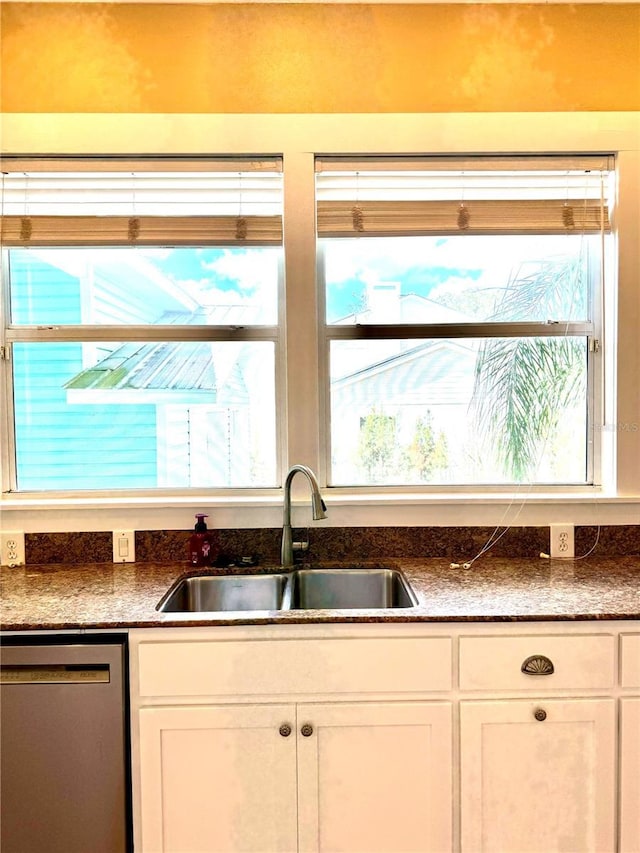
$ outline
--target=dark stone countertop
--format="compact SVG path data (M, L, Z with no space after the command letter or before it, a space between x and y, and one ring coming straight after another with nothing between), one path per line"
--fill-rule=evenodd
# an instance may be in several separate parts
M173 614L161 615L155 608L161 597L178 578L189 575L220 573L220 570L195 570L186 563L161 563L62 565L33 565L0 569L0 627L2 631L103 629L178 626L379 622L397 623L487 621L508 622L554 620L640 620L640 556L593 557L574 561L522 558L483 557L468 568L452 568L448 558L393 558L324 565L381 566L403 569L417 596L419 605L410 609L273 611L177 616ZM243 571L276 571L278 567L266 566Z

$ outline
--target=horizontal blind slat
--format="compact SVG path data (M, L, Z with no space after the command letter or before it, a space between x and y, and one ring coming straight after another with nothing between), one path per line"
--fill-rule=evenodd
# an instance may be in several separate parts
M2 218L1 241L7 246L98 246L131 244L136 245L195 245L199 246L232 244L251 245L279 245L282 241L282 222L280 216L165 217L98 217L86 216L30 217L6 216Z
M219 245L233 243L248 245L269 245L282 243L282 158L155 159L123 160L83 158L17 159L3 158L2 195L2 241L8 245L61 246L114 245L132 243L143 245Z
M274 156L241 158L233 157L146 157L142 159L133 159L129 157L68 157L58 156L30 158L18 155L2 155L0 159L0 169L10 173L52 173L123 172L136 173L151 172L174 173L197 172L240 172L244 173L263 172L282 172L282 158Z
M354 161L353 156L333 156L321 155L316 158L315 165L316 172L321 173L341 172L348 173L360 173L388 171L399 172L500 172L533 172L610 171L614 168L614 156L610 153L578 155L513 155L439 156L413 156L363 157Z
M398 234L495 234L510 233L535 234L592 233L610 230L608 206L611 187L608 172L614 165L613 155L598 154L557 157L553 156L404 157L318 157L316 163L318 236L384 236Z
M560 200L514 200L498 201L476 200L463 203L468 218L465 227L459 225L460 202L446 201L365 201L358 203L347 201L318 201L318 233L319 237L338 236L377 236L393 234L507 233L559 234L577 232L591 233L611 230L606 208L601 210L600 203L594 200L567 204Z

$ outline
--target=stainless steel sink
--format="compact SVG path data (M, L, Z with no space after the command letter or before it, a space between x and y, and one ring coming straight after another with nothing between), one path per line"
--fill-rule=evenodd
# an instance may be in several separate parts
M285 587L290 579L288 573L273 574L201 576L183 579L163 597L156 608L162 612L204 612L277 610L281 609Z
M304 568L286 572L263 574L199 576L181 580L166 593L156 607L163 613L195 613L237 611L327 609L405 608L414 606L417 602L411 587L400 571L386 568Z
M404 576L397 570L378 568L373 569L351 568L339 569L301 569L293 572L293 582L291 594L291 609L346 609L395 608L412 607L417 603L415 596Z

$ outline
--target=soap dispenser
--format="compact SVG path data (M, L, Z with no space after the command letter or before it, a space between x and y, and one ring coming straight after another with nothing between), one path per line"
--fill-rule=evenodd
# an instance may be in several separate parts
M216 556L213 547L215 539L212 533L208 530L207 525L204 519L209 517L205 514L200 513L195 515L196 519L194 531L191 535L189 541L189 559L191 564L197 566L209 565Z

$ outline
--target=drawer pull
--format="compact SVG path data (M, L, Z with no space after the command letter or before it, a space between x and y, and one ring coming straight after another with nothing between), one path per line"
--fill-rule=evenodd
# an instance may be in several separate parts
M279 732L282 737L287 737L291 734L292 730L291 726L288 724L282 724L279 729Z
M547 715L546 711L543 709L536 709L534 713L534 715L535 719L542 722L546 719Z
M543 655L533 655L529 657L522 663L521 670L524 674L537 676L546 675L550 675L554 673L554 666L551 660L547 657Z
M312 725L308 724L304 724L301 728L301 732L302 736L307 737L311 736L313 732L313 729Z

